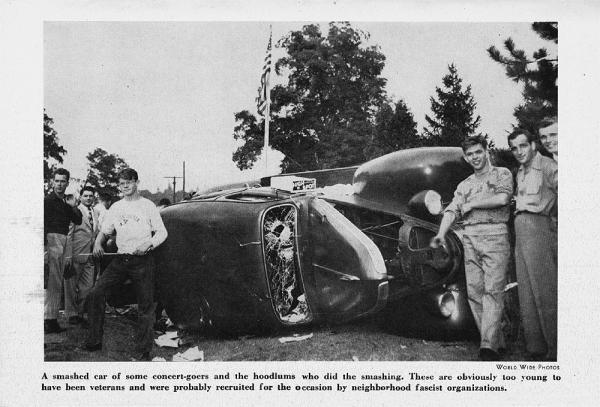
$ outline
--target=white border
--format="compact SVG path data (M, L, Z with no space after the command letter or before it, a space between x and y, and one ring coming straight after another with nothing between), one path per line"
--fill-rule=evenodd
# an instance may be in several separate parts
M183 394L44 394L39 390L43 370L67 373L75 370L114 371L137 371L141 365L122 363L75 364L43 362L41 311L42 299L33 293L39 292L42 253L41 146L40 129L43 104L43 21L56 20L187 21L240 20L265 21L287 20L306 21L350 20L357 21L559 21L561 67L559 80L561 145L560 171L559 360L562 382L516 386L507 393L409 394L354 393L336 394L331 403L347 405L417 405L430 404L461 405L474 403L488 405L592 405L599 399L597 346L599 269L597 227L600 213L596 191L599 177L598 164L600 117L596 100L599 94L598 6L590 1L505 1L492 3L484 1L300 1L142 1L19 1L5 0L0 3L0 107L3 129L0 143L2 179L8 182L0 216L0 311L2 326L0 333L0 406L73 405L225 405L229 404L260 405L272 402L288 405L316 404L324 400L320 393L222 394L216 400L215 395ZM496 370L487 364L472 363L381 362L369 364L299 362L295 363L215 363L204 365L159 364L145 365L146 371L264 371L313 371L322 374L328 370L367 370L373 373L398 370L439 373L484 373Z

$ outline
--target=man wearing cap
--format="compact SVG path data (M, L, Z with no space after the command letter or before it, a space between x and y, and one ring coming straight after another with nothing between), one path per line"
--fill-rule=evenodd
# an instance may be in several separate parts
M57 321L63 288L63 279L65 251L70 222L79 225L82 221L82 214L77 207L77 202L73 196L66 196L65 192L70 180L70 172L63 168L59 168L54 171L53 178L53 191L44 198L44 234L48 258L49 276L44 301L44 334L58 333L63 331Z
M487 361L500 360L499 350L506 348L501 327L501 322L504 306L504 292L507 270L510 254L510 244L507 223L510 215L509 204L513 191L512 175L508 169L490 165L487 153L487 142L482 135L466 138L462 145L465 160L473 167L474 173L459 184L455 192L454 199L446 209L438 233L431 241L432 247L445 246L445 236L456 219L462 217L464 227L463 242L467 292L470 306L481 337L480 344L479 359Z
M117 256L108 266L97 282L89 297L89 317L90 327L84 348L90 351L100 350L102 346L105 300L105 295L108 289L123 282L128 278L132 280L138 302L138 322L136 344L136 360L149 360L153 342L154 302L154 257L152 251L165 241L167 233L158 210L152 201L140 196L138 189L138 173L134 170L128 167L119 173L119 186L124 198L114 203L110 208L103 222L94 247L94 254L99 257L104 254L103 245L112 232L116 231Z
M523 323L527 350L534 359L556 360L557 354L557 232L551 216L557 200L558 188L558 169L557 162L537 152L533 135L524 129L516 129L507 137L511 152L520 164L517 175L515 231L515 258L521 316Z

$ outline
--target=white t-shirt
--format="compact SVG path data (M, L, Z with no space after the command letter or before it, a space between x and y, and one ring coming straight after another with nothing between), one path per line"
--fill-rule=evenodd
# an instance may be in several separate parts
M149 241L151 242L154 248L158 247L168 236L158 209L151 201L140 196L138 199L132 200L121 199L112 205L105 216L101 225L103 234L110 234L116 229L116 242L118 249L118 253L132 253L141 245Z
M98 226L99 224L100 228L106 215L108 211L102 203L100 203L95 205L93 209L96 213L98 222Z

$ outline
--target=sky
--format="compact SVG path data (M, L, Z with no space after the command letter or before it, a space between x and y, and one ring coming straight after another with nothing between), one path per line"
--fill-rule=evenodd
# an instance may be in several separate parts
M252 179L279 172L280 152L269 151L267 167L260 159L252 170L240 171L230 159L238 144L233 138L234 114L245 109L256 112L255 100L269 33L269 22L44 22L44 68L44 105L47 114L53 119L60 143L67 151L63 165L77 178L85 178L87 171L87 154L99 147L122 158L140 174L140 189L163 190L173 181L165 177L182 176L182 162L186 161L186 190L202 189L216 185ZM378 45L387 59L382 76L387 79L386 91L395 100L404 99L422 131L426 114L430 114L430 98L446 73L450 63L455 63L464 86L471 85L481 123L479 130L490 135L499 147L506 146L506 133L514 122L512 111L522 100L522 86L505 77L504 68L490 59L486 51L490 44L502 49L504 40L509 37L530 55L540 47L545 47L553 57L557 55L557 46L536 36L529 23L384 23L352 22L352 26L371 33L367 45ZM273 42L293 30L299 30L306 22L272 22ZM274 60L284 55L283 50L274 48ZM273 78L272 83L285 83L285 78ZM328 23L321 23L322 31L326 32Z

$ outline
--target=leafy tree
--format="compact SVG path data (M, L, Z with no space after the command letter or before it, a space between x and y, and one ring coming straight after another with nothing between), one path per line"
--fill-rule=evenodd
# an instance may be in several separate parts
M393 107L390 103L383 104L375 116L375 125L371 142L367 149L367 159L371 159L388 153L402 149L416 147L422 145L423 141L420 137L417 130L417 125L412 114L403 100L399 100Z
M43 148L44 166L43 173L45 188L46 191L49 187L49 182L52 177L52 173L56 166L56 163L63 164L63 157L67 152L61 144L60 146L56 131L53 129L53 119L49 117L44 108L44 124L43 131L44 143Z
M293 31L279 41L278 46L284 48L288 54L275 63L275 72L279 75L287 74L287 84L274 86L271 93L270 146L286 155L281 165L284 172L320 169L357 164L367 160L366 148L372 136L374 125L374 115L385 102L385 79L380 76L386 59L377 46L365 46L364 42L369 38L369 34L353 28L347 23L330 23L326 35L322 34L318 25L306 25L299 31ZM261 152L264 140L264 120L259 120L245 109L235 115L234 139L244 142L233 155L233 160L240 169L251 168Z
M452 64L448 66L449 73L443 77L443 89L436 86L437 101L434 97L430 97L433 118L426 114L426 120L429 126L425 128L423 135L425 140L428 145L440 146L460 146L461 142L467 137L482 133L475 133L482 119L478 114L475 118L476 103L471 93L471 87L469 84L463 91L462 80L459 76L455 66Z
M101 148L97 148L87 155L89 169L87 177L87 182L96 188L98 192L103 192L115 196L119 193L118 184L118 173L123 169L128 167L128 164L116 154L111 154Z
M558 71L558 59L549 57L546 48L541 48L533 53L533 58L529 58L524 50L517 49L513 39L509 38L503 43L508 55L506 56L493 46L486 49L491 58L505 67L506 75L515 82L524 84L522 93L525 102L515 108L514 113L518 126L536 134L544 117L557 115L558 107L558 90L556 82ZM532 28L542 39L558 43L558 22L537 22L532 24Z

